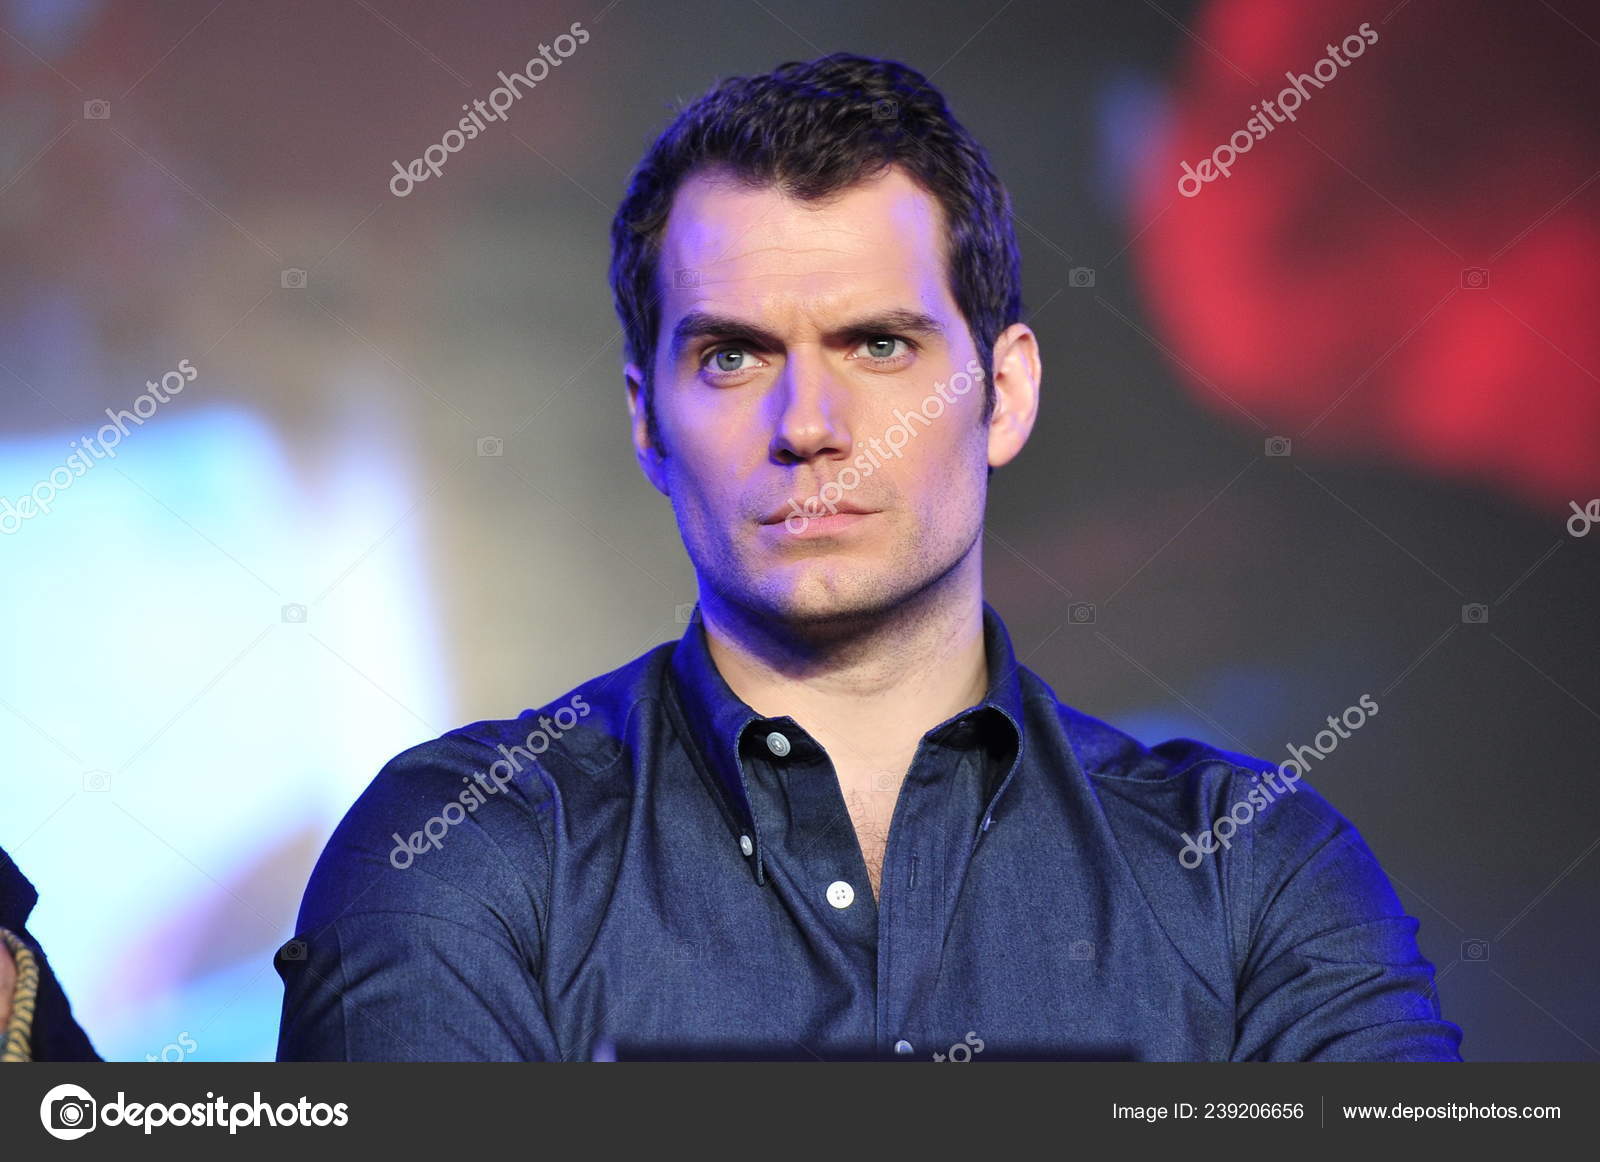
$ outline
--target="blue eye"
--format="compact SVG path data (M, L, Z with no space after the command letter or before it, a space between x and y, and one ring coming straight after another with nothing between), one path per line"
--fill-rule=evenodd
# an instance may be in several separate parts
M895 336L884 335L871 337L863 341L857 348L858 356L872 362L884 363L894 361L909 355L914 348L908 340Z
M748 356L747 352L737 348L726 348L716 352L712 357L712 364L715 370L726 372L734 372L744 369L744 359Z

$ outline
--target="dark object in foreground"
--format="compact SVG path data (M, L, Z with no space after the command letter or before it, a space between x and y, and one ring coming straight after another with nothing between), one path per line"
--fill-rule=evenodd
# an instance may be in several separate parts
M102 1060L72 1015L70 1005L37 941L26 930L25 924L38 900L38 892L4 851L0 849L0 928L15 937L31 954L38 973L25 972L19 963L17 995L12 998L14 1035L5 1039L3 1060L74 1062Z

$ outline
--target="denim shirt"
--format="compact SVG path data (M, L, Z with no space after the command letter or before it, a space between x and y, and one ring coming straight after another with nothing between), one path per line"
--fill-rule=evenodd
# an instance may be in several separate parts
M292 939L275 958L285 985L279 1059L527 1060L740 1055L813 1060L868 1056L1192 1060L1457 1060L1461 1030L1442 1019L1416 929L1359 833L1306 783L1284 784L1273 764L1180 738L1151 748L1068 706L1016 658L1002 619L985 602L983 622L990 681L984 700L925 732L897 796L876 898L829 755L793 718L760 716L733 693L711 660L698 610L683 635L517 719L474 723L402 753L382 770L341 822L315 867Z

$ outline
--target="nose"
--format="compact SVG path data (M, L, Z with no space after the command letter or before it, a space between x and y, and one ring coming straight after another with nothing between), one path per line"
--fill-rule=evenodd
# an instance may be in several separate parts
M773 397L777 411L772 442L772 458L779 463L789 465L827 458L848 459L852 453L852 442L847 419L847 388L831 370L819 354L794 351L774 385Z

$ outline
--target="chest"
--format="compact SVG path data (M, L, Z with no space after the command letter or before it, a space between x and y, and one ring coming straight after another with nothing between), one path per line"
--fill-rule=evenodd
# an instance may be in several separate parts
M751 1047L780 1056L824 1057L872 1048L890 1056L903 1039L925 1060L976 1033L996 1054L1161 1059L1226 1058L1233 1038L1232 994L1197 976L1117 867L1073 864L1065 844L1012 853L998 829L978 844L970 865L940 860L954 844L910 845L897 835L875 897L832 891L852 879L841 843L873 841L865 828L853 838L841 819L835 835L790 841L769 832L765 883L757 885L741 865L718 891L704 847L681 876L656 863L649 892L625 884L605 895L612 910L620 900L659 899L660 910L627 907L592 930L566 934L571 925L554 921L545 977L561 984L545 994L557 1041L582 1057L598 1030L618 1045L671 1054L684 1048ZM902 821L918 822L911 796Z
M903 769L868 766L839 773L840 788L846 812L868 873L871 889L875 898L880 895L884 861L899 791L903 780Z

